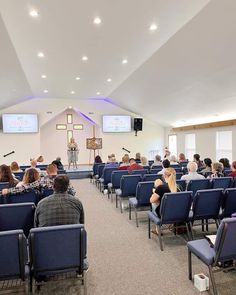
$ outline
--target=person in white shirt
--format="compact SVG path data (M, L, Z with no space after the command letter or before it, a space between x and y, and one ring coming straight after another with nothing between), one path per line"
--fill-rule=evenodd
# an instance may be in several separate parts
M188 174L182 176L181 179L181 180L185 180L187 183L191 180L199 179L203 179L206 178L202 175L197 173L198 166L196 162L189 162L187 166L188 172Z

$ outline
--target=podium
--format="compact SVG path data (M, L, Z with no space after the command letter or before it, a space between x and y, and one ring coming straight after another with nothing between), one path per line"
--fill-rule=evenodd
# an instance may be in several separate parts
M79 153L78 149L74 148L72 148L67 151L68 159L68 165L69 163L68 169L70 169L70 165L72 164L74 166L72 167L77 169L78 153Z

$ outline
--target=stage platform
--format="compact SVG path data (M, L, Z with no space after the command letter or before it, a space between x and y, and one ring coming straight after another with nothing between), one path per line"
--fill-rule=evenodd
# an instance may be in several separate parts
M69 171L68 166L64 166L67 174L70 179L79 179L88 178L92 171L92 165L78 165L78 168L76 169L71 168Z

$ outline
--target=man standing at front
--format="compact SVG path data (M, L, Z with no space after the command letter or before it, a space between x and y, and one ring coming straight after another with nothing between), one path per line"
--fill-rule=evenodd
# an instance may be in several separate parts
M53 226L57 225L76 224L84 224L84 213L83 206L79 199L74 197L67 192L69 185L69 177L60 175L62 176L57 176L54 180L54 186L53 184L54 193L50 196L45 198L38 203L35 213L35 227Z

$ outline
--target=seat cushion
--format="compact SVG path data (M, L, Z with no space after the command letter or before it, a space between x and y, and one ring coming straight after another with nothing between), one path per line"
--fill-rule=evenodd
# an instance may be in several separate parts
M133 206L133 207L137 207L138 202L136 198L137 197L131 197L133 198L129 198L129 204Z
M187 245L188 249L201 260L207 265L212 265L213 261L214 263L215 252L214 248L211 247L209 243L206 239L199 239L201 240L196 240L188 242Z
M149 213L148 211L148 216L151 221L157 225L160 225L161 223L161 219L154 213L150 211Z

